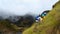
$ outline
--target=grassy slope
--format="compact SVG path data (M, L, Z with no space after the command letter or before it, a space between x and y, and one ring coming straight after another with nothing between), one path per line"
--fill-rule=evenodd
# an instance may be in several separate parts
M35 25L34 25L28 29L23 32L23 34L60 34L59 31L60 33L60 2L56 4L56 5L50 12L43 21L43 23L42 24L37 26L37 29L35 33L34 29Z

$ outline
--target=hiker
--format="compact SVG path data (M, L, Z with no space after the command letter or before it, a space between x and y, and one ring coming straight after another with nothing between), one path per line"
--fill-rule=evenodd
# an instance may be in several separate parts
M41 14L41 18L45 18L45 17L50 11L51 10L47 10L45 11Z
M46 15L51 11L49 10L44 11L41 15L41 18L44 19Z
M33 32L36 32L38 30L37 27L40 23L41 15L37 15L39 16L36 16L35 21L36 19L36 23L35 26L33 30Z
M39 22L41 17L40 16L39 14L35 19L36 19L36 22Z

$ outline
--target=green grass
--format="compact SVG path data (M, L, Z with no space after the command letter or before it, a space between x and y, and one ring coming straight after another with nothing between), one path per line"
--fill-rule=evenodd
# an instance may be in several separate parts
M23 34L60 34L60 2L59 2L57 3L56 4L56 5L50 12L44 19L42 23L43 24L41 24L36 27L37 29L38 30L34 29L35 27L35 25L34 25L23 32ZM37 31L34 31L35 30Z

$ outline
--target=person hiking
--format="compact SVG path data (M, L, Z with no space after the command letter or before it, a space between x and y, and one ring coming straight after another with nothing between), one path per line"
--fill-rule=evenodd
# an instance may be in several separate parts
M50 11L51 10L47 10L43 12L42 11L41 18L45 18L45 17Z
M41 17L40 16L39 14L38 16L36 16L35 20L36 18L36 22L39 22Z
M35 26L33 30L33 32L36 32L37 31L37 27L40 23L40 21L41 15L39 15L35 17L35 22L36 20Z

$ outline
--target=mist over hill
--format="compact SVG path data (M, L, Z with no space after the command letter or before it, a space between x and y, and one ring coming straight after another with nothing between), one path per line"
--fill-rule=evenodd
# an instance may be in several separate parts
M0 10L0 17L4 18L4 19L10 16L15 15L11 13L11 12L3 10Z

